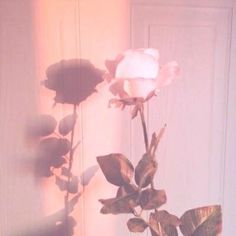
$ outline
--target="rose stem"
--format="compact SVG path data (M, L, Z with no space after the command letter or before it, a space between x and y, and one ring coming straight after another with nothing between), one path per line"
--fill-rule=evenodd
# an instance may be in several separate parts
M147 128L144 115L143 108L139 108L139 112L142 124L144 139L146 152L148 152L149 147L148 136L147 132Z
M74 134L76 122L75 123L71 132L70 142L71 142L69 157L68 173L67 180L67 191L64 199L65 209L65 218L66 230L68 233L68 224L69 206L69 195L70 195L69 191L69 187L71 179L71 174L70 174L72 169L73 161L73 156L74 152L73 148L74 138ZM76 111L77 105L75 104L73 104L73 114L75 118L75 122L76 120Z
M139 108L139 112L142 123L143 132L145 144L146 152L150 151L149 150L148 137L146 124L144 114L144 107L140 107L142 108ZM162 230L160 222L158 222L158 228L160 232L160 236L163 236ZM157 145L154 146L153 155L155 154L156 150L160 140L159 140L157 144ZM165 130L166 124L165 124L164 128L160 131L163 133L159 134L161 139L161 137ZM154 189L154 183L152 179L151 184L151 188ZM155 213L156 212L159 210L155 209Z
M159 221L158 223L158 227L160 234L160 236L163 236L162 231L161 225Z
M149 148L148 136L147 132L147 128L144 115L144 109L143 104L141 108L139 108L139 112L142 124L144 138L146 153L148 152ZM154 189L154 184L152 180L151 183L151 188Z

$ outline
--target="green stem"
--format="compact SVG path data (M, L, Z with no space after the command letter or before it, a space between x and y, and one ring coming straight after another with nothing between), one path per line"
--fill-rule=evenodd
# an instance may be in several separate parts
M158 227L160 234L160 236L163 236L162 230L160 222L158 222Z
M139 108L139 112L141 120L143 132L145 145L146 152L150 151L149 150L149 145L148 136L147 127L145 119L143 110L143 106ZM154 189L154 184L152 180L151 184L151 188Z
M148 152L149 147L149 143L148 138L147 128L144 115L143 108L140 108L139 111L140 116L142 125L143 132L145 145L146 152Z

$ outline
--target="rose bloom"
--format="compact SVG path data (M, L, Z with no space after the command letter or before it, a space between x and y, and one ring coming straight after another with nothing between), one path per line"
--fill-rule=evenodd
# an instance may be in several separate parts
M152 48L143 49L129 50L123 53L118 55L115 60L107 60L105 64L109 72L107 78L111 83L110 89L113 94L117 95L121 98L136 97L140 97L145 99L150 93L155 91L158 92L160 88L170 84L174 80L176 79L179 73L179 67L177 62L173 61L168 63L161 67L160 68L159 61L159 54L158 50Z

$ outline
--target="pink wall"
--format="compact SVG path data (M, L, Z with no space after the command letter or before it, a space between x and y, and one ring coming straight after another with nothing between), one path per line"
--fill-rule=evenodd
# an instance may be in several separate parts
M33 18L31 10L31 0L12 1L2 0L0 3L0 115L0 128L1 132L0 151L0 210L0 220L1 224L0 231L0 235L11 235L35 223L39 218L41 214L41 203L39 197L40 192L34 181L31 170L32 157L25 145L24 132L26 122L31 115L35 113L36 109L36 88L34 56L33 29Z
M45 71L48 66L63 59L80 58L88 59L96 66L101 69L105 69L104 64L105 59L113 58L120 52L129 48L129 4L127 0L75 0L71 1L65 0L39 0L35 2L34 10L36 62L37 68L37 80L45 79ZM82 171L92 165L96 165L96 156L106 154L124 149L121 125L125 115L118 110L106 108L111 94L110 94L105 83L98 87L99 92L93 95L80 105L79 112L78 139L82 141L77 153L78 157L75 161L73 170L75 174L79 175ZM105 179L100 172L99 172L86 189L73 215L77 222L76 235L94 235L94 229L96 229L96 235L104 235L104 229L107 235L111 235L117 230L116 219L109 216L100 215L100 206L98 199L114 195L112 186L106 183ZM51 214L62 207L64 194L59 191L53 179L45 180L42 186L44 210L45 214ZM41 87L39 100L40 108L42 112L50 113L60 119L72 109L68 106L63 106L59 105L52 109L53 99L53 93Z
M1 195L0 200L1 211L0 216L1 225L0 234L5 235L17 233L38 223L40 217L54 212L63 206L63 195L55 186L52 179L43 181L43 184L36 184L33 174L31 162L32 158L25 144L24 133L25 124L30 116L38 110L45 113L50 113L59 119L70 111L69 107L58 106L52 110L53 98L54 94L40 86L40 81L45 79L45 71L48 66L63 59L68 59L81 57L89 60L97 67L104 69L104 59L112 58L118 53L129 47L129 5L127 0L49 0L38 0L34 1L28 0L15 1L1 0L0 5L0 99L0 108L1 112L0 127L3 138L0 144L1 157L0 178ZM120 121L124 115L118 110L107 109L108 100L110 95L105 84L98 87L99 92L90 98L80 106L79 114L78 139L82 140L77 154L80 158L75 164L74 173L79 175L83 170L92 165L96 164L95 157L121 148L123 140L121 136ZM100 215L98 199L113 193L101 173L97 173L96 177L86 191L75 212L75 218L79 219L76 235L94 235L94 228L96 228L96 235L104 235L104 228L109 236L115 229L111 228L109 234L107 225L115 225L112 217Z

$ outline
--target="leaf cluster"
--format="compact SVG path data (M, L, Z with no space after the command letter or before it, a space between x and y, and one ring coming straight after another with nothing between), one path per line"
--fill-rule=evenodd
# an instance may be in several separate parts
M135 168L128 158L120 153L112 153L108 155L97 157L97 161L107 181L112 184L118 186L116 196L112 198L99 200L102 205L101 212L103 214L133 214L135 218L130 218L127 223L128 228L130 231L135 233L142 232L149 227L152 236L174 236L178 235L177 227L179 227L184 236L215 236L221 231L221 208L217 205L198 208L187 211L179 218L164 210L158 209L167 202L167 197L164 190L154 189L153 180L156 173L158 165L155 156L156 148L164 131L164 127L157 136L154 132L149 149L142 157ZM142 218L143 211L150 211L148 220Z
M53 217L51 226L50 224L47 231L41 234L43 235L73 235L73 229L77 222L69 215L73 210L78 201L80 196L84 190L84 186L88 185L98 169L98 166L91 166L79 176L73 175L72 170L73 160L75 151L79 144L79 141L74 145L73 143L75 126L77 117L76 112L67 115L58 122L56 120L53 116L47 115L41 115L31 123L28 126L28 135L37 140L36 151L36 157L35 168L37 177L55 177L55 184L58 186L59 190L65 193L64 209ZM79 191L79 186L81 186L82 191Z
M38 137L39 140L36 149L36 165L35 163L36 175L39 177L49 177L53 175L55 169L59 169L68 163L68 156L73 148L71 142L67 136L71 133L76 122L76 115L72 114L65 117L57 123L56 119L52 116L48 115L42 115L38 117L30 127L29 131L34 137Z
M142 104L148 101L154 96L156 96L155 91L151 91L147 96L146 98L140 97L129 97L128 95L124 97L119 99L115 98L110 99L108 105L109 107L113 107L120 108L123 110L126 106L134 106L134 108L132 112L132 119L136 117L137 115L139 106L136 105L138 104Z

